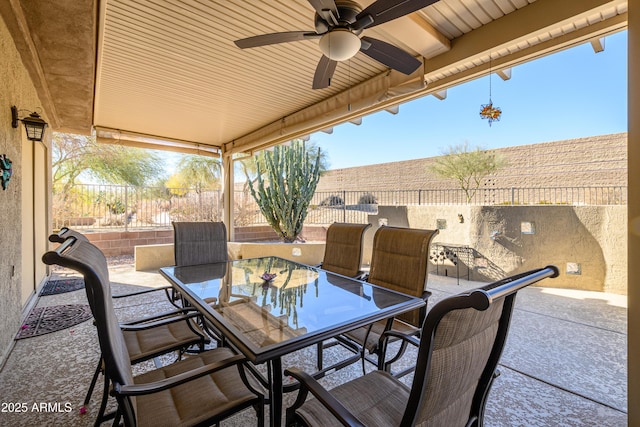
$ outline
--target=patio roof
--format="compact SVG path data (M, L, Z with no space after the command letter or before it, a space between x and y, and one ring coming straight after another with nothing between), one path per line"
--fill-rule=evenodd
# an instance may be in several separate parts
M392 109L402 102L430 94L441 97L447 88L487 74L491 59L492 69L508 79L510 67L577 44L591 42L597 50L601 38L627 27L627 0L582 0L443 0L404 17L364 30L363 34L399 46L424 64L409 76L391 70L360 52L351 60L339 63L328 89L313 90L310 85L321 54L315 39L241 50L233 42L238 39L267 33L313 29L314 9L307 0L286 1L100 0L19 1L15 0L0 3L0 10L36 86L46 117L54 130L88 134L95 128L98 137L107 142L191 152L230 154L258 149L312 133L384 109ZM360 0L360 6L367 7L373 0Z

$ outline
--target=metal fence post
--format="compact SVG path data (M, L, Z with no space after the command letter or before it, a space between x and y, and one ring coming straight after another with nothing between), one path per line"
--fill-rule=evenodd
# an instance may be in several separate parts
M346 191L343 190L343 198L342 196L343 202L343 222L347 223L346 222L346 208L347 204L346 199Z
M129 207L128 200L128 186L125 186L124 189L125 213L124 211L124 222L125 232L129 231L128 230L128 211Z

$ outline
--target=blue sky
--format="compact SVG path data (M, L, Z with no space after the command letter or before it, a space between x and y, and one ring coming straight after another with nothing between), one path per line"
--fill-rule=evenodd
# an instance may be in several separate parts
M442 155L448 147L466 142L472 147L499 148L627 131L627 31L606 37L604 51L596 54L588 43L513 68L511 80L504 81L494 73L491 78L493 104L503 110L501 120L490 125L479 116L480 106L489 102L489 76L447 90L447 99L441 101L430 95L401 105L398 115L381 112L364 117L362 125L344 124L335 127L333 134L316 133L310 137L328 153L331 169L335 169Z

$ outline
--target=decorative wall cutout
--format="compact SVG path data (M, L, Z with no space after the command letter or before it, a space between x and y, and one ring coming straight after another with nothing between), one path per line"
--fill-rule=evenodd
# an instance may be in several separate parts
M439 230L443 230L447 228L447 224L446 219L437 219L436 222L436 228Z
M524 234L534 234L536 233L535 224L534 222L528 222L524 221L522 222L521 223L521 233Z
M566 274L571 275L581 275L581 265L580 263L568 262L566 265Z

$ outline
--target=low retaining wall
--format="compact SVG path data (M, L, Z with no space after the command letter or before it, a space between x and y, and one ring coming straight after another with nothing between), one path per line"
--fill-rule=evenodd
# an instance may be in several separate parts
M149 231L121 232L108 232L96 233L86 232L85 234L92 243L101 249L106 256L112 256L133 255L135 246L148 245L169 244L173 244L173 230L153 230ZM81 228L77 230L84 232Z
M253 227L236 227L235 232L236 241L228 243L229 259L249 258L272 255L299 262L312 265L321 263L324 255L324 244L327 226L316 226L304 227L301 236L310 241L297 244L272 242L278 238L271 228L266 226L255 226ZM87 234L91 241L102 249L107 256L122 255L134 255L135 263L135 269L140 271L155 270L164 266L174 265L173 230L165 230L134 233L103 233ZM264 242L258 240L273 240L270 242Z
M443 274L483 281L492 281L509 275L550 264L556 265L561 271L560 277L545 282L545 286L627 294L627 206L379 206L378 215L369 215L369 222L374 226L367 230L364 237L363 264L370 264L373 237L380 224L429 229L440 228L440 232L434 239L434 244L451 244L464 247L464 256L457 254L457 265L446 259L441 262L432 260L430 274ZM144 271L173 264L173 230L143 232L116 232L88 234L89 239L104 251L107 256L132 254L136 251L136 267ZM321 262L324 251L324 243L313 250L311 244L300 245L286 244L269 245L255 242L241 249L235 246L239 242L230 242L229 249L231 258L275 255L313 265ZM324 240L327 227L307 227L305 236L322 236L313 240ZM244 230L244 238L261 236L262 230ZM301 255L292 255L295 247L300 247Z
M234 259L253 258L265 256L276 256L309 265L316 265L321 263L324 255L325 242L307 242L298 244L275 242L228 242L228 251L229 259ZM170 244L150 245L137 246L134 248L135 258L135 270L140 271L156 270L161 267L174 265L174 246L171 242Z
M365 241L365 257L370 257L372 236L381 223L392 225L431 229L440 228L440 232L434 239L434 244L445 243L468 247L468 258L457 256L459 266L446 263L440 270L440 274L455 275L457 267L465 279L468 268L471 280L491 281L521 272L551 264L556 265L560 270L560 277L544 282L544 286L627 294L627 206L422 206L386 207L380 206L378 215L368 217L373 226L368 230L369 242ZM435 274L436 266L434 262L429 274Z
M173 229L140 231L91 232L78 227L78 231L85 233L89 240L103 251L106 256L135 255L135 246L173 244ZM245 242L277 241L278 237L269 226L251 226L249 227L235 227L235 241ZM311 241L324 241L326 233L327 226L304 226L301 236L304 240Z
M276 256L300 263L311 265L316 265L321 263L324 256L325 242L286 243L274 242L232 242L228 243L230 259L238 259L253 258L265 256Z

